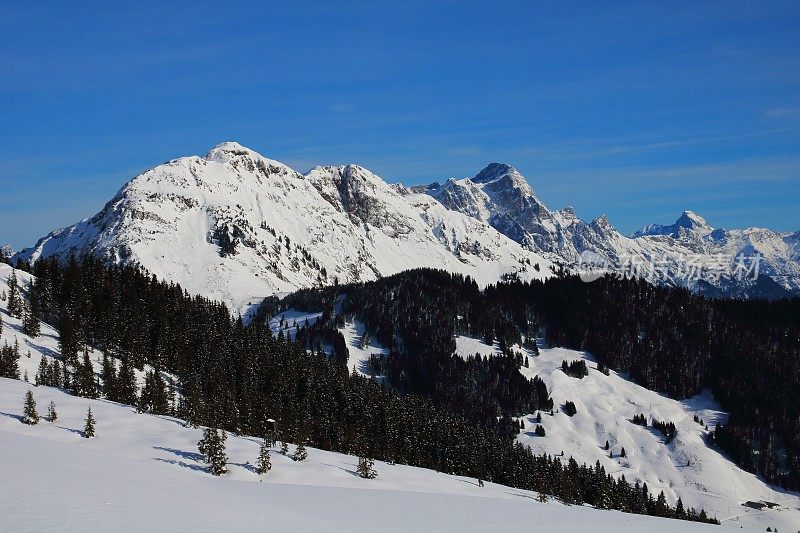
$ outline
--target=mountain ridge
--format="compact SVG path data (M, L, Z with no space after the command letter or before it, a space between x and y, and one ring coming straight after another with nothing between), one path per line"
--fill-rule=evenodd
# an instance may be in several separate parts
M471 178L453 178L426 186L391 184L357 164L318 166L303 174L236 142L226 141L211 148L204 156L187 156L167 161L134 177L94 216L48 234L31 247L16 253L13 258L30 261L53 255L91 253L115 262L135 262L162 278L177 281L193 292L226 301L239 310L263 296L288 292L304 287L373 279L414 267L427 266L470 275L484 285L510 275L533 280L554 274L556 264L578 271L589 253L609 270L624 276L631 262L661 264L662 270L648 273L654 282L720 295L777 297L800 291L800 233L779 233L766 229L714 230L702 217L688 210L672 225L651 224L629 236L619 233L604 214L587 223L568 207L553 212L539 199L525 177L509 164L492 162ZM764 254L763 273L769 281L736 283L710 275L689 281L680 277L687 256L697 256L705 260L724 253L732 258L743 253Z
M508 275L534 280L553 273L549 261L512 241L483 222L446 209L427 195L402 195L384 181L359 165L317 167L304 174L231 141L214 146L204 157L190 156L168 161L134 177L94 216L46 235L33 246L15 254L15 258L30 261L47 256L92 253L113 262L137 263L161 278L180 283L190 291L227 302L237 310L265 296L313 286L368 280L419 266L435 267L472 276L484 285Z
M473 178L449 179L443 185L433 184L424 190L450 209L459 211L486 222L528 249L541 253L553 261L579 270L588 257L601 262L606 270L621 275L647 276L653 282L686 288L713 296L760 297L776 298L800 293L799 232L778 232L763 228L749 228L738 230L714 229L701 215L689 210L684 211L672 225L651 224L627 236L619 232L611 223L606 215L601 215L587 223L579 218L570 206L553 212L538 198L523 176L509 164L491 163ZM759 264L751 279L734 279L740 260L747 260L748 271L754 262ZM684 274L693 268L700 271L699 275L689 277Z

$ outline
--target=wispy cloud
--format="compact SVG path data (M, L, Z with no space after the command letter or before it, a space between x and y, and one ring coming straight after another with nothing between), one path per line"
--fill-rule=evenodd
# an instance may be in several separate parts
M788 107L777 107L766 110L765 113L766 116L772 118L784 118L795 117L800 115L800 107Z

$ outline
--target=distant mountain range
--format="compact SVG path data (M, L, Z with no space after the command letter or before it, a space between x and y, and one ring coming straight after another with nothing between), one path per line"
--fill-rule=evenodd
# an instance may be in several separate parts
M800 289L800 232L782 233L760 228L737 230L714 229L698 214L686 210L672 225L652 224L627 237L617 231L604 215L588 223L579 219L570 207L553 212L538 198L525 178L510 165L492 163L472 178L454 179L413 189L428 193L446 207L485 222L523 246L567 267L581 269L586 262L623 275L635 274L665 285L681 286L710 295L739 297L758 296L774 298L798 293Z
M560 267L580 271L590 263L605 270L646 276L658 283L680 286L715 296L755 296L778 297L800 292L800 233L781 233L759 228L739 230L712 229L701 216L686 210L673 225L650 225L629 236L620 234L604 215L586 224L569 208L553 212L539 200L525 178L511 166L493 162L473 178L453 179L425 186L392 185L358 165L316 167L305 175L231 141L215 147L204 156L182 157L160 165L133 178L95 216L49 234L13 257L30 261L54 255L91 253L114 262L136 263L164 279L175 281L194 293L220 299L240 309L266 295L288 292L302 287L369 280L415 267L434 267L469 275L483 285L508 276L537 280L554 274ZM760 256L755 270L751 257Z

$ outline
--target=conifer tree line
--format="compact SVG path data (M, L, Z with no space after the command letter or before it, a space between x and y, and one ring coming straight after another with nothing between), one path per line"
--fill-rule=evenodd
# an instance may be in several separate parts
M505 432L498 422L477 422L464 416L465 407L446 403L441 396L427 394L417 374L404 392L350 372L343 364L318 351L308 351L302 343L274 336L260 319L246 326L222 305L201 297L192 297L177 285L163 282L133 266L108 266L99 259L70 257L62 263L52 259L37 261L32 270L36 280L31 290L42 320L59 325L63 361L70 384L75 382L89 345L121 361L119 367L108 357L95 391L133 405L142 405L142 396L149 411L178 415L191 424L222 430L204 449L211 466L222 474L226 465L215 446L227 431L263 436L268 418L276 419L280 440L296 443L294 458L301 459L306 445L339 452L489 480L558 497L566 502L695 520L711 520L703 513L669 506L663 494L653 495L645 487L612 478L599 466L579 465L572 459L536 455L513 439L519 427L509 415L498 417L509 426ZM482 396L470 390L457 396L484 406L493 418L501 405L514 405L528 410L550 401L545 392L523 378L516 392L501 384L486 384L493 393ZM131 368L142 369L146 364L177 377L180 395L175 403L153 400L165 393L153 374L148 391L140 390L130 377ZM516 370L520 359L508 351L508 339L502 347L508 356L452 367L470 376L491 368L493 359ZM404 321L398 331L408 333L416 324ZM399 366L412 348L397 354ZM474 328L467 321L451 328ZM413 360L428 366L425 356ZM506 331L502 338L514 337Z
M547 344L588 351L598 360L598 370L607 375L609 368L627 372L637 384L681 400L708 388L730 416L726 424L712 429L708 442L718 446L743 468L761 475L768 481L796 491L800 488L800 298L781 300L710 300L682 289L654 286L644 281L605 277L589 284L569 275L534 282L506 281L480 290L471 278L422 268L366 283L300 291L280 301L270 300L267 310L289 308L325 312L340 298L343 316L333 320L356 318L363 321L381 344L390 348L388 378L394 387L429 397L438 405L463 414L489 427L488 412L520 415L543 399L531 400L525 385L510 371L517 363L508 347L519 343L535 351L535 339L542 330ZM510 357L489 359L488 365L509 365L486 383L482 379L487 369L452 357L455 334L469 335L500 346ZM470 414L473 405L478 415Z

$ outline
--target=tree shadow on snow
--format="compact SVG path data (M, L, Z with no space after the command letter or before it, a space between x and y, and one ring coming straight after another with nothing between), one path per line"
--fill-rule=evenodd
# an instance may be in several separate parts
M55 426L56 428L65 430L67 431L75 434L82 437L84 436L84 432L80 430L75 429L62 426Z
M21 422L23 421L23 417L19 415L4 412L0 412L0 415L15 419Z
M156 446L152 448L160 451L164 451L178 456L185 459L190 460L197 462L202 462L205 458L202 454L195 452L190 452L166 447Z
M348 469L343 467L326 463L322 463L323 465L332 467L337 468L352 475L358 477L362 477L356 472L358 471Z
M257 468L253 465L248 462L246 463L241 463L229 462L228 464L235 466L237 466L247 470L255 474L258 474Z
M157 458L153 458L157 461L168 463L200 472L207 473L209 471L207 467L195 464L190 464L182 461L171 459Z
M52 359L61 360L60 354L54 350L48 347L35 343L30 340L26 339L26 345L29 347L34 349L42 354L47 356Z

